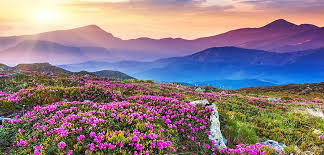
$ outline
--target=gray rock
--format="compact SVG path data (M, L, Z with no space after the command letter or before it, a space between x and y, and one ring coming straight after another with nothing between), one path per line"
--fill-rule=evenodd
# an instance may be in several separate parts
M266 99L273 102L278 102L282 99L278 98L270 97Z
M211 125L210 127L211 135L209 135L209 139L215 141L215 145L219 146L221 148L226 147L226 143L227 141L223 136L220 129L220 125L219 116L217 108L215 104L211 104L205 99L206 100L201 100L193 101L189 104L193 105L202 104L211 108L215 111L213 113L210 117Z
M288 147L286 145L273 140L268 140L264 142L261 142L261 144L266 145L276 150L282 150L286 147Z
M0 121L2 122L2 125L6 119L6 121L11 121L13 119L9 118L0 117Z

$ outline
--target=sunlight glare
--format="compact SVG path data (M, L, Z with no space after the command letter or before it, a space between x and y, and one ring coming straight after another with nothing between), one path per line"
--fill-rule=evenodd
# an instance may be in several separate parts
M37 22L43 23L47 23L52 21L56 19L57 17L58 19L58 14L55 10L47 9L43 9L41 10L37 10L35 14L35 18Z

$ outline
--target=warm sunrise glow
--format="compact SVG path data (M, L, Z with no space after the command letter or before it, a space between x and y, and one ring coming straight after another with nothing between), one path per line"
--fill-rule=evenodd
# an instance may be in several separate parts
M97 25L116 36L124 39L128 39L141 37L160 38L171 37L175 38L179 37L183 38L190 39L219 34L227 31L244 27L255 27L262 26L274 20L282 18L297 24L310 23L320 26L324 26L323 15L323 3L318 0L307 1L295 0L288 1L280 0L271 0L265 1L257 0L253 1L243 0L1 0L0 4L0 36L6 36L22 34L30 34L61 29L68 29L88 25Z
M44 23L48 23L57 19L58 17L58 12L54 11L56 10L46 9L39 9L41 10L37 10L35 13L34 18L37 22Z

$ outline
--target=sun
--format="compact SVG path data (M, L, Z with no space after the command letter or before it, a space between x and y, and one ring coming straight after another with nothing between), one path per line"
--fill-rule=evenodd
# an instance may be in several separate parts
M35 10L34 18L37 22L42 23L48 23L52 22L58 18L58 12L53 9L40 9L36 11Z

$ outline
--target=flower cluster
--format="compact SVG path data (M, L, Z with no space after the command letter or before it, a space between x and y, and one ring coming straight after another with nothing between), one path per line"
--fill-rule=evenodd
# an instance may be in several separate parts
M306 143L317 145L324 142L323 133L322 119L300 112L307 108L318 109L324 109L323 100L308 100L297 98L287 100L276 98L270 98L266 96L254 96L244 95L231 91L215 89L211 87L204 87L197 92L197 87L188 87L172 83L158 84L147 81L125 81L109 80L102 78L71 76L33 72L24 72L28 76L14 77L0 80L4 86L13 85L12 91L0 92L0 113L4 112L19 111L23 109L31 110L11 120L5 121L0 127L0 138L7 138L10 143L0 147L0 151L13 151L9 153L28 154L108 154L112 153L119 154L271 154L274 150L258 143L258 138L277 140L293 148L299 140L298 146L305 150L311 149ZM228 142L227 148L220 148L209 138L212 132L210 128L211 124L210 119L213 110L207 106L188 104L192 101L206 99L211 103L217 105L220 117L222 133ZM9 90L9 87L4 87L0 90Z

